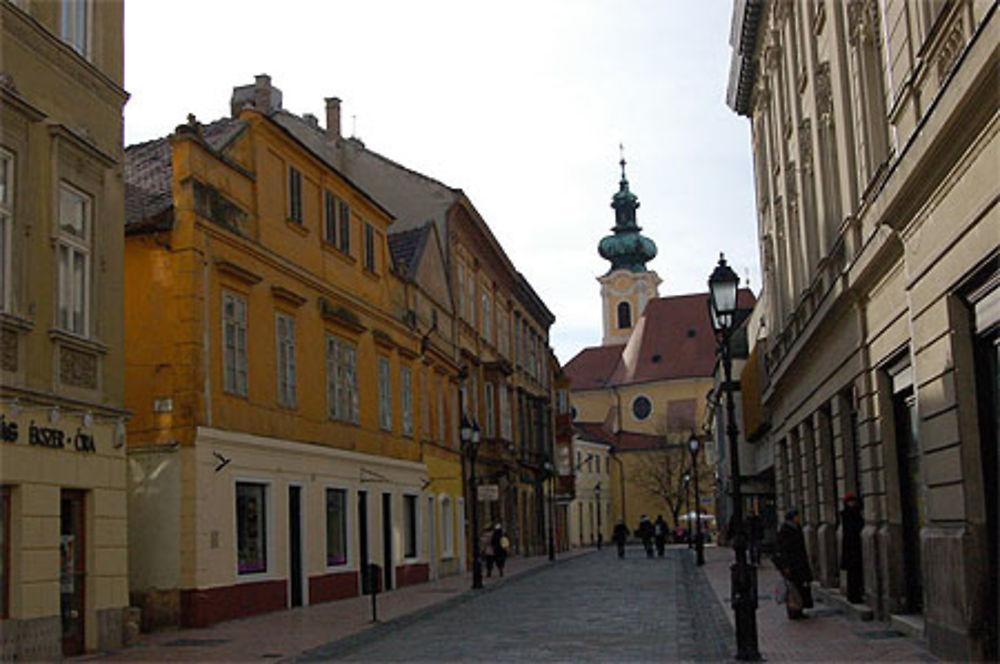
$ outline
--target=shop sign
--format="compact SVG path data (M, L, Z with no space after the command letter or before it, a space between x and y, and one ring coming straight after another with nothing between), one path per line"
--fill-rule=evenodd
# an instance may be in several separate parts
M68 449L80 452L96 453L96 448L94 437L78 428L75 433L54 428L38 426L33 419L28 426L28 445L44 447L55 449ZM4 415L0 415L0 438L4 442L16 443L20 435L18 423L8 421Z
M486 485L477 485L477 496L479 501L486 502L495 502L499 500L499 486L496 484L490 484Z

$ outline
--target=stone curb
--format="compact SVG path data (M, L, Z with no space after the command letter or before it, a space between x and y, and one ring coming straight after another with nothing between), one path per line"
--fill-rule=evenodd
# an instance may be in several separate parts
M306 662L327 661L347 655L356 650L377 640L385 635L473 600L507 585L529 578L556 565L564 564L594 554L597 550L591 550L543 563L493 583L479 590L468 589L456 596L448 598L436 603L375 624L359 632L303 652L283 662Z

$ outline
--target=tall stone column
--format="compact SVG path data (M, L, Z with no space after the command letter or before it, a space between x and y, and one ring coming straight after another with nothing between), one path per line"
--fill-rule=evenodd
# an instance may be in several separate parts
M814 435L812 423L812 418L808 418L799 424L799 444L803 468L802 480L803 484L802 498L803 502L801 511L803 526L803 533L809 557L809 564L815 576L820 568L817 533L819 523L818 486Z
M822 478L821 489L821 501L817 534L820 566L817 575L823 585L827 587L837 587L839 583L839 561L837 541L837 517L838 503L836 461L832 424L829 407L825 406L819 409L814 416L816 449L816 455L819 460L818 476Z

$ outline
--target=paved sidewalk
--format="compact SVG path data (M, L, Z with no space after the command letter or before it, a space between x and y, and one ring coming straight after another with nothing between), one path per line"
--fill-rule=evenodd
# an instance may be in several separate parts
M781 581L780 575L769 560L762 560L758 573L759 606L756 615L759 651L766 661L834 661L838 662L855 661L937 662L937 658L930 654L924 642L910 638L880 622L861 622L848 619L840 608L821 603L817 597L815 609L805 611L812 616L807 620L788 621L785 607L774 602L774 591ZM730 565L734 559L730 548L707 547L705 551L706 564L703 569L717 597L724 607L731 629L735 629L730 599Z
M371 598L367 596L325 603L216 624L208 628L164 630L142 635L136 645L116 651L86 655L75 659L113 661L242 661L266 659L287 660L325 644L359 634L387 622L404 618L404 622L446 606L470 590L472 574L466 573L377 595L379 624L371 623ZM487 590L549 564L547 556L509 557L504 577L483 578ZM593 549L581 549L557 554L557 562L589 553Z

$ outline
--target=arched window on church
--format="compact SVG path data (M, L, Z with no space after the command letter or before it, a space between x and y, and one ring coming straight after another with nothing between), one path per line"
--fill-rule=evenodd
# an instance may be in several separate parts
M627 329L631 327L631 311L629 302L619 302L617 309L618 321L618 329Z

